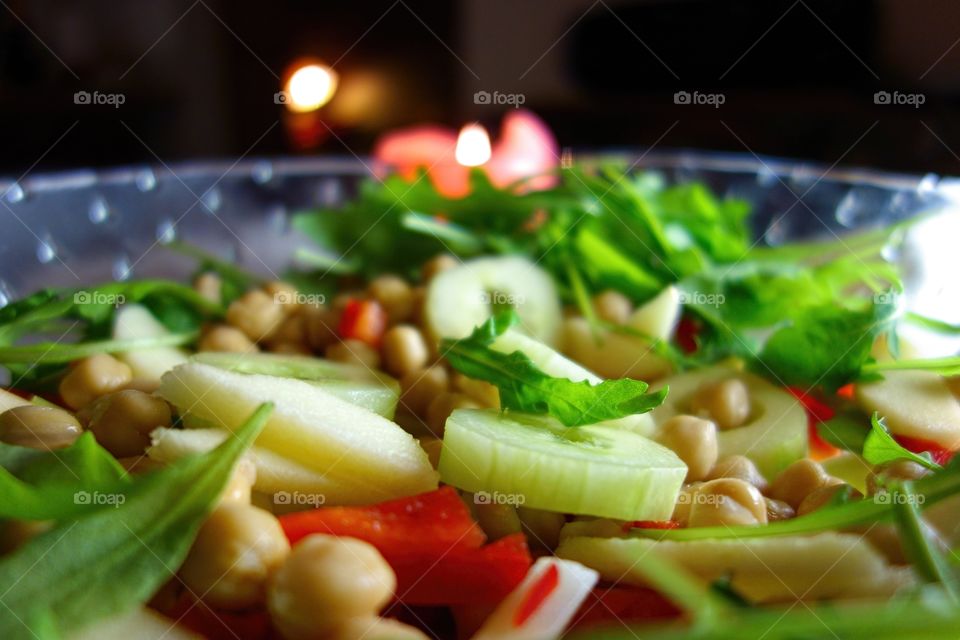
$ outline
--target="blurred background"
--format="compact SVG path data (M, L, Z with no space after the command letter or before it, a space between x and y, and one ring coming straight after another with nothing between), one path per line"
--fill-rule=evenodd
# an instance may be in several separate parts
M0 174L17 175L29 169L288 154L367 154L380 133L428 121L454 127L476 120L495 130L503 114L518 104L537 112L554 130L562 146L577 149L613 147L699 148L805 158L827 164L872 166L895 170L960 174L960 3L943 0L786 0L721 2L712 0L415 0L330 2L273 0L269 3L219 0L2 0L0 12Z

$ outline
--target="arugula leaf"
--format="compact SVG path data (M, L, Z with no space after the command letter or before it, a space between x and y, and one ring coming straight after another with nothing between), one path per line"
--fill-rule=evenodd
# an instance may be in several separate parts
M200 334L196 330L182 333L175 333L156 337L120 340L97 340L75 343L41 342L28 345L0 347L0 364L58 364L67 363L100 353L112 353L171 346L181 346L194 342Z
M872 427L864 442L862 456L869 464L878 465L899 460L907 460L915 462L930 470L937 471L942 470L942 466L932 460L929 454L918 454L908 450L902 446L891 436L882 419L875 411L871 419Z
M865 364L862 369L863 373L869 375L881 373L885 371L904 370L919 370L930 371L942 376L953 376L960 375L960 356L948 356L948 357L924 359L894 360L882 362L873 362Z
M165 469L137 478L120 505L94 508L73 521L68 521L33 539L13 554L0 559L0 583L6 586L2 604L15 615L0 615L0 637L11 640L50 639L81 628L98 619L122 612L146 601L168 579L185 558L198 529L228 481L235 462L258 435L273 408L264 403L233 436L208 454L183 459Z
M786 384L805 387L821 386L833 391L858 376L870 357L871 348L877 336L889 329L895 319L897 306L874 302L865 310L851 309L831 305L815 307L774 333L766 342L759 356L760 363Z
M441 350L452 366L465 375L492 383L498 387L503 408L531 413L551 415L568 427L581 426L646 412L660 405L666 396L667 388L647 395L648 386L645 382L629 379L607 380L595 385L585 381L578 382L549 376L536 367L526 355L518 351L508 354L491 349L492 342L519 321L514 310L507 310L495 315L476 329L470 337L460 340L443 340Z
M61 450L43 451L14 446L0 443L0 492L5 498L0 504L0 518L12 518L30 520L59 520L82 512L89 509L81 493L123 493L129 485L129 477L113 456L100 447L91 433L84 433L74 444Z
M942 584L945 591L955 603L958 603L958 582L952 568L932 540L923 521L917 504L918 500L911 481L904 481L893 487L892 502L894 506L895 519L900 535L901 545L920 577L927 582L934 582Z
M859 455L862 453L865 441L869 431L866 425L867 419L863 414L853 411L845 411L837 414L828 420L822 422L818 422L816 427L817 433L822 439L837 448L853 452Z

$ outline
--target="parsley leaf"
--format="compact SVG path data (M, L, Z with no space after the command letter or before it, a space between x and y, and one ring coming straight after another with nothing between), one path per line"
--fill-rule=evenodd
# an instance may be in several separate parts
M908 450L899 444L890 434L883 422L875 411L871 419L872 427L864 442L862 456L869 464L878 465L899 460L909 460L917 463L928 469L936 471L942 470L942 466L937 463L928 454L918 454Z
M586 381L576 382L563 378L550 377L535 366L528 356L519 351L507 354L494 350L491 346L494 340L519 321L514 310L507 310L492 317L467 338L459 340L444 340L440 348L452 366L464 375L489 382L497 386L500 392L501 403L504 408L536 414L548 414L569 427L586 425L646 412L662 404L667 392L666 388L654 393L647 393L648 383L631 379L607 380L595 385Z

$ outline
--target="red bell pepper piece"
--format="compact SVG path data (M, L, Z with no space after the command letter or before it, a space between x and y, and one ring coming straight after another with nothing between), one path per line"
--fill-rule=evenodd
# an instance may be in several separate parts
M421 553L386 557L397 576L397 596L400 601L413 605L440 605L445 606L475 603L497 603L509 594L525 577L532 563L532 559L524 535L518 532L477 549L457 548L446 554L442 548L436 548L432 554Z
M435 491L363 507L327 507L280 516L280 522L292 545L309 534L319 533L357 538L369 542L388 558L398 555L421 554L433 555L455 548L474 549L480 547L487 539L479 525L472 519L467 507L452 487L443 487Z
M371 300L351 299L347 301L338 325L338 335L343 339L354 339L359 340L374 348L379 348L382 337L387 327L388 317L382 306L378 302Z
M945 448L934 442L922 439L907 436L895 435L894 438L900 445L912 452L917 453L929 453L933 461L943 466L951 461L956 452L949 449Z
M698 347L698 343L697 339L701 329L700 323L696 320L684 314L679 321L675 333L675 339L677 344L684 353L691 354L697 351Z
M834 417L835 411L828 405L811 395L795 387L787 387L786 390L794 396L804 407L808 415L808 434L811 457L817 460L823 460L839 454L840 450L829 443L820 436L817 427L819 423L827 421Z
M628 586L616 586L612 587L595 587L582 605L571 623L571 628L580 630L601 625L616 625L647 622L678 617L682 612L668 600L652 589Z

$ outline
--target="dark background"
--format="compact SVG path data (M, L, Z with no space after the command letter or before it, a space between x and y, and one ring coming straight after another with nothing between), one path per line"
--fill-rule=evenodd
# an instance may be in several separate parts
M612 0L300 1L245 2L237 0L3 0L0 13L0 173L18 175L35 165L38 169L252 155L294 153L284 108L272 100L287 66L301 55L316 56L334 65L341 77L341 90L321 113L325 127L315 153L367 153L380 131L429 120L455 126L475 118L494 128L506 107L473 104L475 90L517 93L554 128L562 145L577 148L615 147L700 148L801 157L829 164L876 166L896 170L960 174L960 61L960 4L949 0L648 1ZM720 108L674 104L673 93L679 91L722 92L726 101ZM123 106L73 104L78 90L123 93ZM874 104L875 91L923 93L923 106Z

